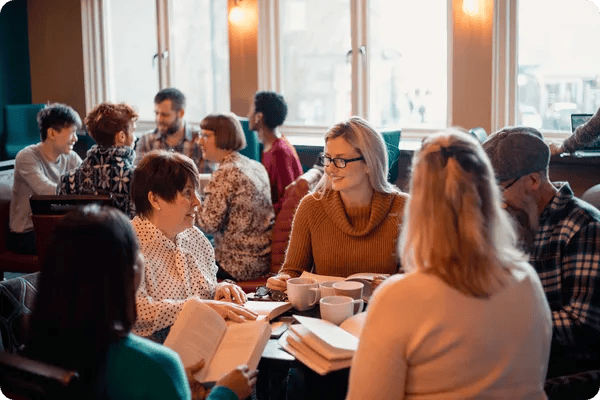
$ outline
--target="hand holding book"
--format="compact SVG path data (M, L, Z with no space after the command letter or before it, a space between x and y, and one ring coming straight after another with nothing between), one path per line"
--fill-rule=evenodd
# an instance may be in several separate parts
M226 387L233 391L239 399L244 399L250 396L257 381L258 374L258 370L254 369L249 369L247 365L241 365L231 371L216 382L215 386L221 386ZM192 400L204 400L208 395L210 391L193 377L205 366L205 360L201 359L198 363L185 369L192 396Z

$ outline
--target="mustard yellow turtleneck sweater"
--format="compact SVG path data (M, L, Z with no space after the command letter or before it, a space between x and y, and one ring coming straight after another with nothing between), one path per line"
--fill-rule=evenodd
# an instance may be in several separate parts
M399 262L397 251L397 244L404 205L409 195L399 192L390 194L375 192L370 206L357 208L345 209L339 192L330 190L320 200L310 193L303 198L296 212L293 222L291 236L284 263L280 271L294 277L299 276L304 270L323 275L346 277L358 272L371 272L392 274L398 272Z

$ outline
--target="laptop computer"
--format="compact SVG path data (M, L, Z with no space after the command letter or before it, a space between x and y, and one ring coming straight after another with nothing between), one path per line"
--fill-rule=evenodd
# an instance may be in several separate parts
M593 114L571 114L571 120L572 132L574 132L578 126L582 125L588 121L592 118ZM598 140L579 150L578 153L600 153L600 140Z

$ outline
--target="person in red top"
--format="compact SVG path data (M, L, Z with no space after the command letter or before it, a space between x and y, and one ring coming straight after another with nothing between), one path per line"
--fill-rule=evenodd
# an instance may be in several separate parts
M263 152L261 161L268 173L270 182L272 202L277 216L280 209L285 188L303 173L302 167L297 152L293 146L277 128L283 124L287 115L287 105L283 97L279 93L264 91L259 91L255 95L248 117L249 123L249 129L257 131L259 139L263 144Z

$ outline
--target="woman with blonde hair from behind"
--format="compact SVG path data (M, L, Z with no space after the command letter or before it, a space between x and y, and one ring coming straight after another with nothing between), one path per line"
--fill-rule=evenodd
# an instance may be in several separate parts
M386 398L453 399L545 399L543 388L549 354L552 324L550 311L538 276L516 245L516 236L506 212L501 208L500 193L489 161L481 146L474 138L459 132L450 131L429 137L413 160L410 190L411 196L406 207L399 248L402 264L409 273L388 278L374 293L351 370L348 399Z

